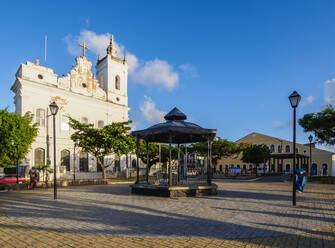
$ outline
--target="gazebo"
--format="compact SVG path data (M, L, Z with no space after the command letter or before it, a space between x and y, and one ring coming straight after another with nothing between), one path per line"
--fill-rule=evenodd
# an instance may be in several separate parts
M181 196L185 195L188 196L210 194L216 194L217 185L212 185L211 180L211 152L212 142L216 134L216 129L205 129L196 124L184 121L188 118L176 107L163 117L167 122L160 123L143 130L133 131L132 135L136 137L137 141L137 179L135 184L131 185L133 193L137 193L153 195L168 196ZM185 186L179 185L179 180L181 172L180 161L180 156L178 153L178 171L177 169L178 180L174 181L172 177L172 172L171 163L172 159L171 154L171 145L177 143L178 147L182 144L197 143L198 142L208 142L207 185L197 185ZM148 150L148 144L151 142L169 144L168 184L168 186L158 185L150 185L148 181L149 173L149 166L147 162L146 171L146 183L140 183L139 168L139 155L138 157L139 143L140 139L145 140ZM203 192L209 192L208 194Z

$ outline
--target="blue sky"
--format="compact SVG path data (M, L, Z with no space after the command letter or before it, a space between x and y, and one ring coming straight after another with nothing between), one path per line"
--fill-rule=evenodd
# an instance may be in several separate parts
M288 99L289 94L296 89L302 96L302 103L297 110L297 116L301 117L307 113L318 111L327 103L335 104L335 42L334 1L186 1L21 1L3 2L0 12L1 47L0 108L8 106L14 111L13 94L9 89L15 79L15 73L21 63L39 58L42 64L51 67L60 76L69 71L76 55L81 55L76 41L85 39L91 49L86 56L95 63L98 54L105 51L106 36L113 34L118 45L120 54L126 53L129 57L130 73L128 85L129 104L131 108L130 117L138 128L144 128L161 118L162 114L176 106L189 116L190 120L208 128L218 128L218 136L231 140L236 140L253 131L292 140L292 111ZM308 143L307 136L298 125L297 141L303 143ZM44 38L46 34L48 38L47 63L44 63Z

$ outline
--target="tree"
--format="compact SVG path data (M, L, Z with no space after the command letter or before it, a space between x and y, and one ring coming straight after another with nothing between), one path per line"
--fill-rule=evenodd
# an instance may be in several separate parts
M246 163L252 163L256 165L256 177L257 175L257 168L259 164L264 162L265 160L269 158L271 153L269 147L263 144L259 145L252 144L245 147L244 147L242 156L241 160Z
M19 164L28 152L31 144L32 144L36 137L38 132L37 124L32 124L33 116L29 111L23 116L16 113L11 113L6 110L8 109L0 110L0 167L8 167L14 165ZM12 139L14 141L14 145L10 144Z
M115 160L119 160L120 156L124 154L127 154L132 151L135 147L135 141L133 137L129 134L130 129L129 125L132 121L124 122L116 122L105 126L101 129L95 128L93 124L85 124L78 121L70 117L69 120L70 125L75 131L75 133L71 135L71 139L78 144L78 146L82 148L82 150L89 153L95 157L102 170L103 179L106 179L106 168L112 164ZM103 156L114 154L114 158L109 165L103 165Z
M329 145L334 145L335 143L335 110L333 106L332 105L328 105L325 109L320 112L307 114L302 118L298 121L300 126L302 126L304 130L304 132L313 132L319 143L321 144L325 143Z
M212 148L212 160L216 166L218 160L222 157L226 157L234 155L238 155L241 151L241 148L245 145L243 144L237 144L233 142L224 139L218 138L214 140L213 139ZM208 157L208 142L200 142L202 143L197 143L192 145L190 148L190 152L195 152L199 154L204 157Z
M155 164L159 162L159 144L157 143L150 143L150 141L148 146L149 160L149 164L148 162L149 168L149 172L151 167ZM140 159L146 164L147 164L147 150L146 143L142 140L139 145L139 149L138 154ZM161 161L164 165L165 164L169 161L169 146L165 145L161 145ZM178 148L175 146L171 146L171 156L172 160L178 159ZM180 153L181 158L184 154L181 148Z

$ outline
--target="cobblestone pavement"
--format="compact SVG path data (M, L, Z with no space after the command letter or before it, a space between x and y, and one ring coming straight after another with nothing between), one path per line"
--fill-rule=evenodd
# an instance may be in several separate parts
M291 207L291 184L287 183L233 182L220 183L218 197L186 198L172 199L131 195L128 185L87 186L60 189L57 202L53 200L52 191L26 191L10 193L0 193L2 212L0 216L0 247L79 247L266 247L335 247L335 185L329 185L309 184L305 194L298 194L297 207Z

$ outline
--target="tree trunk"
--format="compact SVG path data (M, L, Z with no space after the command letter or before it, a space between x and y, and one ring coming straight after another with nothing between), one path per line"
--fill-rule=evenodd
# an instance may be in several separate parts
M258 175L258 164L256 164L256 178Z
M97 161L100 166L101 166L102 170L102 179L106 179L106 168L101 161L101 159L97 157Z

